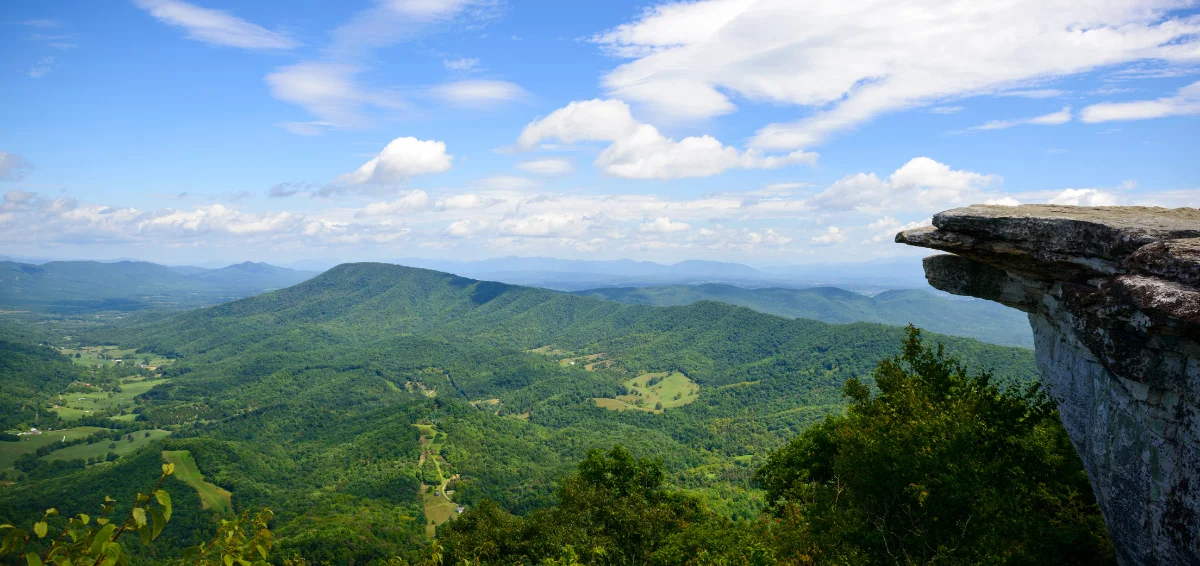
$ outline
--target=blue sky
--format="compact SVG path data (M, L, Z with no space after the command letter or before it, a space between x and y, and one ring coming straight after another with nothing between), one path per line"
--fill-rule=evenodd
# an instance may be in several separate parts
M130 2L11 2L0 11L4 103L0 107L0 242L7 255L67 258L133 257L171 263L318 258L344 260L444 257L464 259L517 255L674 261L699 258L764 264L865 260L914 253L889 242L897 229L924 224L938 210L975 203L1200 206L1200 16L1195 3L1166 0L962 2L706 0L685 3L543 2L512 0L395 0L383 2L256 2L137 0Z

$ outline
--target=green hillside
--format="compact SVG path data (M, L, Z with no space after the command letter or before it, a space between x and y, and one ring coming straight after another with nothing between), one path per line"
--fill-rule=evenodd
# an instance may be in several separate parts
M206 482L229 493L233 510L267 506L275 510L280 557L299 552L310 560L365 563L394 554L409 556L426 535L428 491L447 490L443 497L469 509L490 498L512 512L526 512L553 503L559 479L591 450L625 443L636 455L661 458L673 486L710 500L727 517L754 517L766 504L750 476L770 452L825 416L843 411L842 385L850 376L867 380L877 361L898 351L904 329L871 323L836 324L774 316L714 301L669 308L626 304L532 288L477 281L439 272L384 264L346 264L287 289L152 320L94 331L86 339L177 360L161 371L168 380L139 396L135 427L173 431L144 450L189 450ZM1031 351L934 335L971 367L991 368L1002 382L1028 382L1036 377ZM617 399L635 387L666 397L662 410L612 411L597 406L595 398ZM49 504L55 479L26 480L20 496ZM665 391L667 384L630 381L678 374L687 391ZM371 535L350 548L341 542L363 532ZM421 440L425 429L437 431L435 440ZM0 490L0 511L12 500Z
M780 316L811 319L834 323L869 322L901 326L911 324L934 332L973 338L993 344L1032 348L1032 333L1025 314L989 301L943 297L927 291L912 289L886 291L873 297L832 287L796 289L782 288L749 289L723 284L604 288L578 291L572 294L618 301L625 303L664 306L679 306L705 300L718 301Z

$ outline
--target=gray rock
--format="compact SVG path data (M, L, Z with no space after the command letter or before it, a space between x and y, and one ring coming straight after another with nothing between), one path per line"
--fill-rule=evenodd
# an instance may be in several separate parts
M1043 383L1058 404L1063 423L1086 468L1121 564L1200 565L1200 210L1135 207L1080 207L1029 205L1016 207L974 206L946 211L934 216L934 226L898 233L897 242L952 252L925 258L925 271L931 285L948 292L988 299L1029 312Z

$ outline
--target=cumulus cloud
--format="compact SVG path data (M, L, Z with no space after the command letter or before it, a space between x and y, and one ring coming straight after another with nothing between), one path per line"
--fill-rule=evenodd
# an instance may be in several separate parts
M1000 197L1002 198L988 199L983 203L989 205L1010 206L1018 206L1022 204L1020 201L1012 197L1005 197Z
M144 10L163 23L185 29L188 38L212 44L255 50L286 50L299 46L299 43L286 34L272 31L234 16L224 11L199 7L193 4L179 0L134 0L134 4Z
M1200 114L1200 80L1180 89L1175 96L1149 100L1125 102L1112 102L1095 104L1084 108L1081 114L1083 122L1096 123L1114 121L1152 119L1172 116Z
M829 226L825 233L811 238L814 246L827 246L845 243L848 237L836 226Z
M906 223L902 223L892 216L884 216L869 224L866 229L873 234L866 240L862 243L888 243L893 242L896 233L906 230L930 225L932 220L931 218L924 219Z
M787 155L767 156L756 150L739 151L710 136L692 136L677 140L667 138L652 125L640 123L633 118L628 105L619 100L596 100L576 101L528 124L518 138L517 146L528 151L547 138L569 143L584 141L599 141L612 142L598 156L594 164L610 175L635 179L668 179L712 176L732 168L773 169L799 163L813 164L817 154L797 150Z
M645 11L638 19L591 38L611 54L632 59L603 77L603 87L616 98L643 104L659 114L689 118L708 118L736 111L734 98L812 108L815 113L797 122L772 124L760 129L750 144L755 148L785 150L813 146L832 134L855 127L884 113L968 95L1008 92L1039 80L1077 74L1101 67L1146 60L1193 62L1199 59L1200 20L1175 11L1184 6L1175 0L1116 0L1108 2L1017 0L999 5L969 0L896 2L881 0L838 0L803 2L788 0L705 0L664 2ZM1030 14L1037 14L1037 25L1029 25Z
M336 182L351 184L389 184L402 182L413 176L445 172L452 167L453 156L446 153L446 146L444 142L429 140L419 140L413 137L403 137L392 140L379 155L371 159L354 172L345 174L339 177Z
M546 159L541 159L525 161L517 164L517 168L527 173L546 176L566 174L573 171L573 164L570 159L558 158L550 158Z
M930 210L964 205L979 200L985 189L1001 180L998 176L952 169L947 165L926 157L916 157L891 174L887 179L881 179L873 173L861 173L844 177L834 183L809 201L814 208L826 211Z
M392 215L423 210L429 206L430 198L426 192L419 190L413 190L393 201L388 201L373 203L355 213L355 216L360 218L373 216Z
M681 222L674 222L668 217L659 217L642 223L637 230L642 233L670 233L686 231L692 227L689 224Z
M1064 124L1070 121L1072 116L1070 107L1064 107L1060 111L1035 117L1022 119L998 120L993 120L981 125L969 128L968 131L980 131L1006 129L1016 126L1025 125L1059 125Z
M0 152L0 180L7 181L20 181L33 169L33 165L21 156L17 154L6 152Z

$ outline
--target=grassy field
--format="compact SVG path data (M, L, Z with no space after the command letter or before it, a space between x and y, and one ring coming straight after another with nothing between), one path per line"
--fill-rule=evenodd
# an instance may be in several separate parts
M170 435L169 431L155 429L148 431L139 431L131 433L134 439L131 443L124 439L117 441L103 441L90 444L80 444L60 449L43 456L41 460L71 460L81 458L86 459L96 457L103 459L110 452L114 452L121 456L132 453L152 442ZM115 448L110 448L110 444L115 444ZM151 433L149 437L145 437L147 432Z
M88 436L98 431L107 430L99 427L87 426L49 432L42 435L29 435L21 436L22 440L17 442L0 442L0 471L6 471L11 469L15 461L23 454L36 451L39 447L61 442L65 436L68 441Z
M60 395L57 401L60 406L55 410L64 421L74 420L97 411L115 411L121 404L132 408L136 396L146 392L157 385L169 382L166 378L158 380L146 380L125 382L121 384L122 391L109 396L109 392L77 393L65 393Z
M457 517L457 504L447 498L448 497L434 495L436 488L431 486L423 486L421 495L426 517L429 522L425 526L427 536L434 537L436 526Z
M588 355L566 358L559 360L560 366L572 366L578 364L583 365L587 362L591 362L603 357L604 353L597 353Z
M232 514L231 492L205 481L189 451L185 450L162 452L164 460L175 465L175 477L196 489L204 509L214 509L223 514Z
M619 411L630 409L650 412L658 414L663 410L656 408L660 402L663 409L679 407L693 402L698 398L700 387L680 372L668 373L646 373L623 383L630 393L613 398L594 398L593 400L598 407ZM653 380L657 380L653 386L648 383Z

